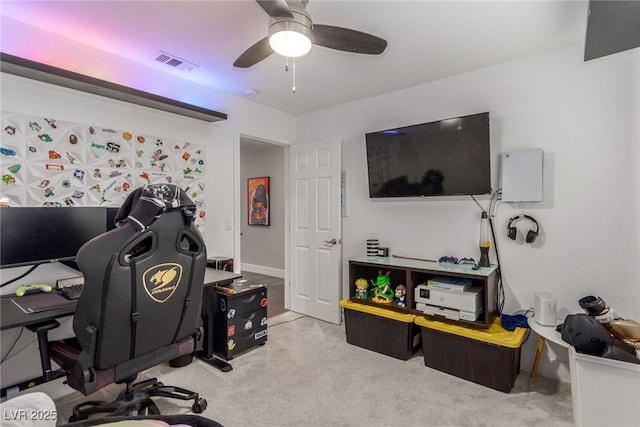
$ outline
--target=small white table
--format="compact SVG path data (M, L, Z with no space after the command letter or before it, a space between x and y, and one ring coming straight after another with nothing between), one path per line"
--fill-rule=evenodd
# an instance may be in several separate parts
M537 375L537 371L540 360L546 341L548 340L565 348L569 349L569 344L563 340L560 333L556 331L556 326L544 326L537 323L533 317L528 319L528 324L531 329L539 335L539 339L536 354L531 372L531 378L535 378ZM560 319L557 323L561 323Z

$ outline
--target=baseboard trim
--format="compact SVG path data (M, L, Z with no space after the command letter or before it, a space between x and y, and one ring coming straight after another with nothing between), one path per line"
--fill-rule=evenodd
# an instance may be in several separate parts
M241 263L241 271L244 271L271 276L273 277L284 278L285 274L283 269L279 269L268 267L243 263Z

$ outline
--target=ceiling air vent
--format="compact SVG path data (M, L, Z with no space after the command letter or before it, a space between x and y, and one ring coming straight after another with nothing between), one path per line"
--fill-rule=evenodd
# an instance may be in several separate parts
M155 55L155 60L171 67L177 69L185 71L190 71L199 66L195 64L182 59L163 51L158 51Z

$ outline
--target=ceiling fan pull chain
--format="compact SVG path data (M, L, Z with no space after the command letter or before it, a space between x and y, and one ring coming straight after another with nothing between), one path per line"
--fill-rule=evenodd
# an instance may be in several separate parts
M289 70L288 57L285 57L285 71L288 72Z
M292 92L295 93L296 91L296 64L295 59L294 57L292 61L293 69L293 83Z

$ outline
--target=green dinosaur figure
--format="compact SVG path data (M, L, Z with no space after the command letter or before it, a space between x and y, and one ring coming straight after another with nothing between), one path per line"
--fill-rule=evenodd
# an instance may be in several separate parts
M380 269L375 283L371 281L373 289L374 301L384 303L390 303L394 299L395 293L391 286L390 275L390 271L387 271L384 275Z

